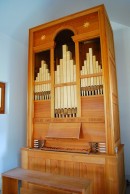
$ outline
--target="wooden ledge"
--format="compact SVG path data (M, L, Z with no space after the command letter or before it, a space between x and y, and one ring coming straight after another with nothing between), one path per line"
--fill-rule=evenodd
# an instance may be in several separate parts
M29 170L20 168L16 168L2 174L3 184L3 194L8 194L8 190L7 188L9 188L10 180L11 179L26 181L29 183L37 184L38 185L50 187L56 189L77 193L82 193L87 194L90 189L90 181L85 179L81 178L72 177L59 175L48 173L33 170ZM15 185L18 182L14 182ZM90 192L88 193L90 194ZM9 193L10 194L10 191Z

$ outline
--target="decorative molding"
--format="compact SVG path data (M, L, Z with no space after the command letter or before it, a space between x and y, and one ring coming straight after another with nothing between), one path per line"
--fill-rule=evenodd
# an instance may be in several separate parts
M90 23L89 22L85 22L83 26L86 28L89 27Z
M45 40L46 36L44 35L42 35L41 38L41 40Z

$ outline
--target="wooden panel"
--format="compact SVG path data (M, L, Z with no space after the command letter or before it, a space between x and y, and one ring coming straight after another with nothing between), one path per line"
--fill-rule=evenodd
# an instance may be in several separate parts
M120 131L119 118L119 114L118 105L113 103L113 114L114 128L114 139L116 143L120 138Z
M82 138L89 142L104 142L106 141L105 134L106 136L105 131L105 124L103 123L82 123L81 138Z
M69 19L67 22L67 18L64 17L62 22L60 24L58 20L53 22L54 21L50 22L50 26L49 27L49 22L47 25L43 25L43 29L37 30L34 32L34 42L33 46L36 47L36 46L44 44L44 45L51 41L53 41L57 33L63 29L73 29L71 30L75 32L75 34L79 34L87 32L94 31L95 29L99 29L98 14L98 12L93 12L95 13L91 13L84 16L84 15L79 17L79 16L75 18L74 19L69 17Z
M119 144L120 140L120 130L119 117L118 102L117 84L116 75L116 68L113 60L112 59L111 57L109 62L110 64L110 81L111 97L111 102L112 106L111 109L112 107L111 112L112 112L111 117L112 127L114 131L114 134L113 139L116 145L117 141Z
M53 188L53 190L49 188L48 189L46 188L47 189L43 188L39 189L39 186L37 190L37 186L35 185L31 185L30 183L29 189L23 188L20 189L20 194L53 194L51 193L56 194L72 194L72 192L63 191L55 190L57 189L54 190Z
M51 161L50 159L50 169L51 173L57 174L61 174L59 172L59 166L60 162L61 161L52 159Z
M42 158L42 160L50 159L54 159L58 160L60 159L62 161L68 161L83 162L95 164L105 164L105 158L103 158L107 155L99 154L84 154L74 153L58 152L48 151L44 151L33 149L29 150L31 149L22 149L25 150L28 152L28 159L30 160L28 165L29 167L27 168L30 168L29 164L31 164L35 161L30 158L36 158L34 159ZM35 162L35 166L37 162L37 161L36 159Z
M27 153L26 149L23 149L21 152L21 164L22 168L27 169L28 169L28 165L29 161L28 163L29 156L28 158L28 151ZM28 186L26 182L22 181L22 186L27 187Z
M46 138L70 138L79 139L80 133L81 123L50 123L49 128L47 133Z
M94 169L94 186L95 184L94 190L95 192L100 191L103 193L106 193L105 186L105 168L101 166L97 165L96 165ZM95 175L96 173L96 177Z
M46 168L45 162L46 162L43 158L39 158L32 156L34 157L28 158L30 159L28 163L29 168L28 166L28 168L34 170L40 170L44 172L45 171L46 171L45 167Z
M96 118L97 114L103 117L104 115L104 103L103 96L92 96L90 97L82 97L81 100L81 116L84 117L89 115L91 118L91 116L93 117L95 116Z
M51 105L49 100L45 100L47 101L35 101L34 104L34 117L37 117L35 118L40 117L45 117L43 118L51 117Z
M47 133L49 127L49 123L37 124L35 122L34 126L34 130L33 137L35 139L42 139L40 140L45 139L45 137Z
M26 149L22 149L21 154L21 164L24 169L28 169L28 153Z
M120 146L118 152L118 154L114 157L107 157L106 160L106 177L107 183L106 187L107 191L107 194L111 193L112 194L118 193L119 194L124 194L125 192L125 188L126 184L125 182L124 165L124 155L123 146Z
M117 162L116 158L110 159L109 157L107 160L107 170L106 168L107 176L107 192L108 194L110 193L112 194L119 193L118 177L117 168Z
M108 46L109 51L111 56L112 56L113 60L115 60L115 55L114 44L113 33L110 22L107 18L107 16L105 21L106 23L106 31L108 42L109 43Z
M20 194L45 194L46 192L47 191L43 192L45 191L40 191L35 189L34 191L34 189L20 188Z
M15 194L18 194L18 180L9 178L9 177L2 176L2 194L13 194L11 193Z
M74 161L64 161L64 175L69 176L74 176L73 162Z
M59 174L63 175L81 177L86 178L92 181L92 185L93 194L101 194L102 190L105 194L104 190L105 184L105 177L104 179L105 173L105 156L97 155L76 154L60 152L51 152L37 151L29 150L29 169L33 169L38 170L45 172L50 172L55 174Z
M111 57L112 56L109 56L109 60L110 70L110 84L111 92L114 93L115 97L116 96L118 95L117 88L117 83L116 70L115 63Z
M98 154L96 155L92 154L88 155L84 154L76 154L60 152L49 152L29 150L27 148L26 150L28 153L29 169L33 169L38 170L45 172L51 172L55 174L59 174L63 175L81 177L88 179L92 181L92 193L95 194L105 194L103 193L110 194L116 194L114 193L124 194L125 189L124 166L124 158L123 147L120 147L118 154L109 156L111 155ZM120 176L122 177L120 180Z
M47 164L46 171L47 173L49 168L49 172L55 173L56 174L60 174L68 176L76 176L77 178L77 175L81 177L86 178L90 180L94 180L94 182L93 184L95 185L93 189L95 194L100 194L100 193L102 190L105 194L104 190L105 186L104 185L105 181L104 176L104 167L101 165L97 165L93 164L85 163L80 162L80 163L72 161L67 161L65 160L64 162L59 160L51 160L47 159L46 166Z
M95 165L83 163L80 164L81 170L81 176L88 179L93 181L93 193L105 193L105 170L104 166L99 165Z
M118 177L120 177L119 182L119 188L120 194L125 193L126 186L125 177L124 161L124 151L122 150L120 154L118 156Z

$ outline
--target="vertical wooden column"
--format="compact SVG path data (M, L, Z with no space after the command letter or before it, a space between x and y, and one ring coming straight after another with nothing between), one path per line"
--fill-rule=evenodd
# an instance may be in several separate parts
M124 152L122 148L123 148L123 147L119 150L118 154L117 154L114 156L111 155L111 156L106 157L106 194L111 194L109 193L113 194L117 193L120 194L125 193L125 188L126 184L125 182L124 165Z
M33 104L34 96L33 86L34 82L33 84L34 78L34 58L33 45L32 47L33 43L33 32L30 31L29 34L29 54L28 59L29 57L28 72L28 94L27 94L28 99L27 108L28 106L27 121L27 145L28 147L32 147L33 143L33 125L34 109L34 102Z
M75 43L75 54L76 68L76 81L77 95L77 117L80 117L81 115L81 104L80 89L80 68L79 53L79 45L78 41L74 41Z
M24 149L21 149L21 167L24 169L28 169L29 168L28 163L28 157L29 159L28 155L29 153L26 149L22 148ZM22 181L22 187L27 188L28 188L28 183L26 181Z
M100 33L101 39L100 37L101 43L101 47L102 65L104 81L104 97L105 95L104 102L104 106L105 120L106 138L106 152L109 154L113 154L115 153L114 146L115 148L114 136L114 132L113 125L111 117L112 113L112 106L113 106L111 102L111 90L110 75L111 77L109 58L109 44L107 34L106 27L107 29L107 22L105 14L105 10L102 8L99 12L99 19L100 29Z
M54 71L55 73L54 68L54 41L53 43L50 50L50 64L51 78L51 118L54 118L54 102L55 104L54 95L54 91L55 93L54 88Z

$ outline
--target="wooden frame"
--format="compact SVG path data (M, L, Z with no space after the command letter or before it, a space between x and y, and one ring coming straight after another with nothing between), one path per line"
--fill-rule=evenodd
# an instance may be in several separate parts
M5 83L0 82L0 114L3 114L5 111Z

